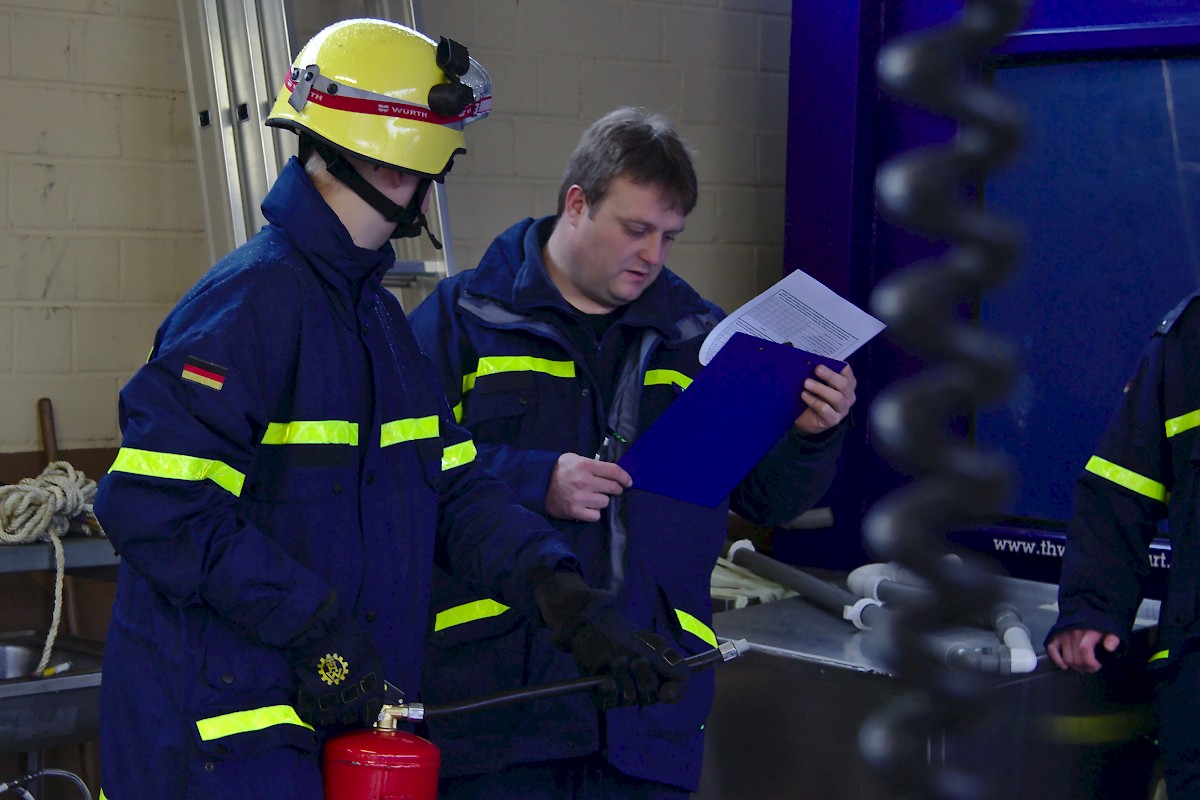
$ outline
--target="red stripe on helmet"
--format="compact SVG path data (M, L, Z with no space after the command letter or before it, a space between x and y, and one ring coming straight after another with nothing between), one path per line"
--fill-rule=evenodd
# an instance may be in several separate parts
M458 116L448 117L438 115L427 107L392 99L384 100L352 97L318 91L314 88L309 91L307 101L327 108L355 113L376 115L400 118L440 125L453 125L490 111L492 98L487 96L471 103ZM285 81L285 87L289 92L293 91L298 83L289 76Z

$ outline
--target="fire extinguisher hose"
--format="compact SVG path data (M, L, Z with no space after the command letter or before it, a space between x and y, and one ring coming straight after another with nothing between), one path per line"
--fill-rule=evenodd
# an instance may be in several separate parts
M419 712L414 703L409 714L410 719L427 719L443 717L515 703L528 702L588 691L606 684L615 686L614 678L603 676L589 676L536 686L510 690L454 703L423 707ZM693 671L735 658L745 653L750 648L745 639L723 642L716 648L684 659L684 663Z

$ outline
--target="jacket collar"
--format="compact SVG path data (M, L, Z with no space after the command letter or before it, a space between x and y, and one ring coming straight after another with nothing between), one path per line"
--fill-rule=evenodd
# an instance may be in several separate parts
M548 216L538 219L528 218L514 225L494 240L482 258L479 268L470 272L465 288L469 292L496 302L515 312L524 314L539 308L551 308L576 317L580 313L566 302L550 278L542 254L542 247L553 229L557 217ZM715 322L717 310L665 266L657 278L636 301L628 304L619 324L656 330L670 342L694 336L694 325L681 325L687 316L712 315Z
M357 245L342 222L319 194L297 158L291 157L262 203L262 210L267 221L284 235L305 258L315 271L336 291L346 293L352 298L357 298L361 287L368 279L381 280L384 272L395 263L395 254L390 242L375 251Z

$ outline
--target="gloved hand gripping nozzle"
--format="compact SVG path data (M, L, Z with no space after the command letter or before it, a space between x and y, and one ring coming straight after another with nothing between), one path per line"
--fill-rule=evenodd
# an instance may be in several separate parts
M682 696L691 670L682 657L664 638L650 631L635 629L631 623L612 609L614 599L611 593L590 588L576 571L544 571L534 577L534 599L557 648L570 652L583 676L610 675L616 686L607 682L593 693L594 702L603 710L628 705L648 705L658 702L677 702Z

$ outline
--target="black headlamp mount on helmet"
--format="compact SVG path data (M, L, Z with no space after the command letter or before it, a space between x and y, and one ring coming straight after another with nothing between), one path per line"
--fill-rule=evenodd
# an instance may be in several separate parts
M441 68L449 82L437 84L430 88L428 95L428 106L436 114L446 117L454 117L462 113L475 98L472 89L461 81L461 77L470 69L470 59L468 49L459 43L446 37L441 36L436 49L435 59L437 66Z

